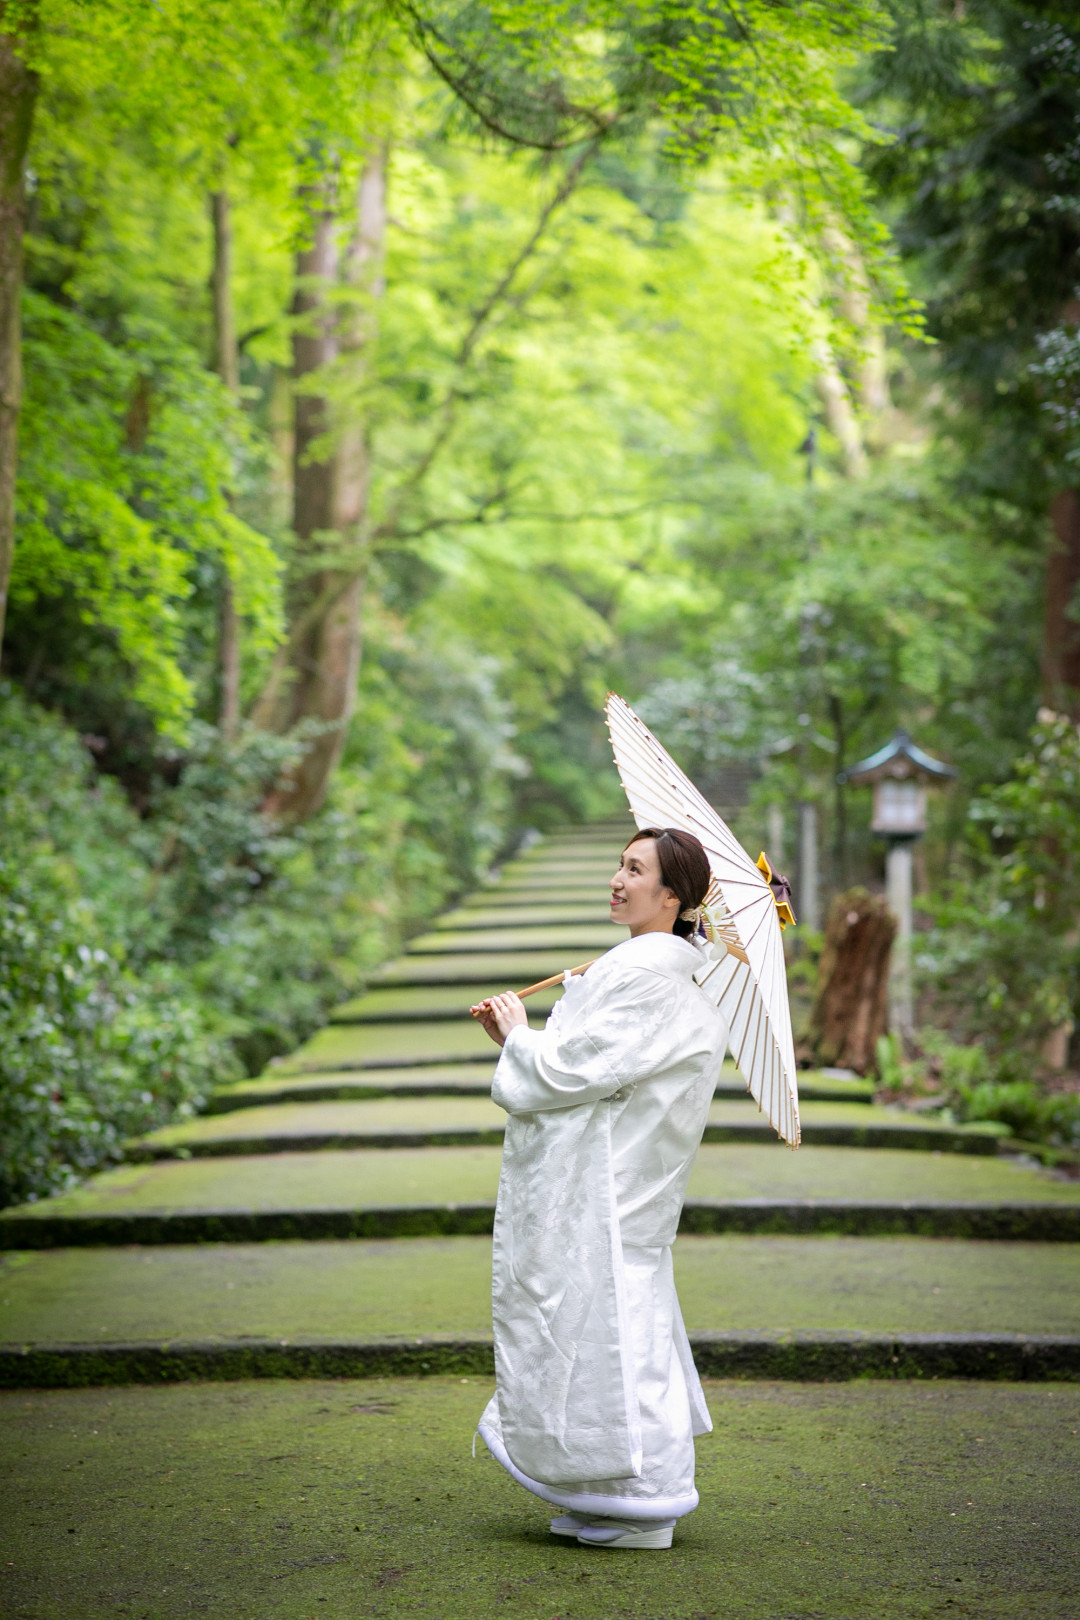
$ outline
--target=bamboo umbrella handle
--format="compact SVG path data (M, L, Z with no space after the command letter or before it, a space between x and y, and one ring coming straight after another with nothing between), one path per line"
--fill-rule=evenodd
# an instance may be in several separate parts
M596 959L592 959L587 962L533 984L516 992L519 999L524 999L544 989L552 987L562 982L567 975L574 976L582 974L591 966Z
M524 999L544 989L552 987L562 982L566 976L577 976L582 974L591 966L596 959L592 959L587 962L533 984L516 992L519 999Z

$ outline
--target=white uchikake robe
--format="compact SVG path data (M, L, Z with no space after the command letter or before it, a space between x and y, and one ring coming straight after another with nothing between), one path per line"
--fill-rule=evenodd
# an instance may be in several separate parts
M491 1454L527 1489L572 1513L662 1519L677 1518L696 1507L693 1436L712 1429L674 1289L671 1254L688 1179L727 1044L727 1023L692 977L704 959L697 947L673 935L650 933L623 942L568 986L542 1032L517 1026L506 1040L491 1095L508 1113L493 1246L493 1313L497 1387L478 1428Z

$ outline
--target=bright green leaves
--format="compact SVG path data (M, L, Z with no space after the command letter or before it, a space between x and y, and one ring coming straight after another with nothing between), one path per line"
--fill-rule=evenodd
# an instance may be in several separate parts
M840 228L853 243L877 310L913 332L919 328L918 308L907 292L858 162L859 149L882 139L846 94L843 77L861 54L886 44L888 16L877 0L780 6L760 0L714 5L695 0L665 0L650 6L598 0L551 6L544 0L499 0L493 4L404 0L402 8L431 63L482 126L502 139L554 152L584 141L611 142L659 129L668 157L693 169L718 153L749 190L767 195L824 264L834 260L829 238ZM851 273L839 265L841 282Z
M112 645L129 675L131 696L167 735L183 736L195 697L187 656L199 569L216 567L230 573L257 647L273 646L280 627L279 564L267 540L233 514L226 497L245 429L217 382L158 330L134 322L121 343L111 343L79 316L32 293L28 294L24 335L27 381L23 412L19 499L19 539L13 579L14 606L66 602L86 625Z

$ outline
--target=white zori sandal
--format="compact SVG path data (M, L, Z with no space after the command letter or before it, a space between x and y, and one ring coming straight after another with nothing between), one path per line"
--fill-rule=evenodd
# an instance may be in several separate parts
M587 1519L568 1514L550 1519L550 1533L560 1536L576 1539L580 1531L589 1523Z
M602 1519L594 1519L581 1525L576 1538L579 1545L624 1550L667 1549L671 1547L675 1520L658 1521ZM556 1533L570 1534L569 1529Z

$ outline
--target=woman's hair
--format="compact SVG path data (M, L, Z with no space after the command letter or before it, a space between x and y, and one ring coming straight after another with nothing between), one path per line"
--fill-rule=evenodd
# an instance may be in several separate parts
M711 869L703 846L695 836L676 828L643 828L638 831L625 847L643 839L654 839L658 858L661 883L675 894L680 903L680 910L697 908L704 899L711 881ZM694 934L696 925L677 917L672 932L682 938Z

